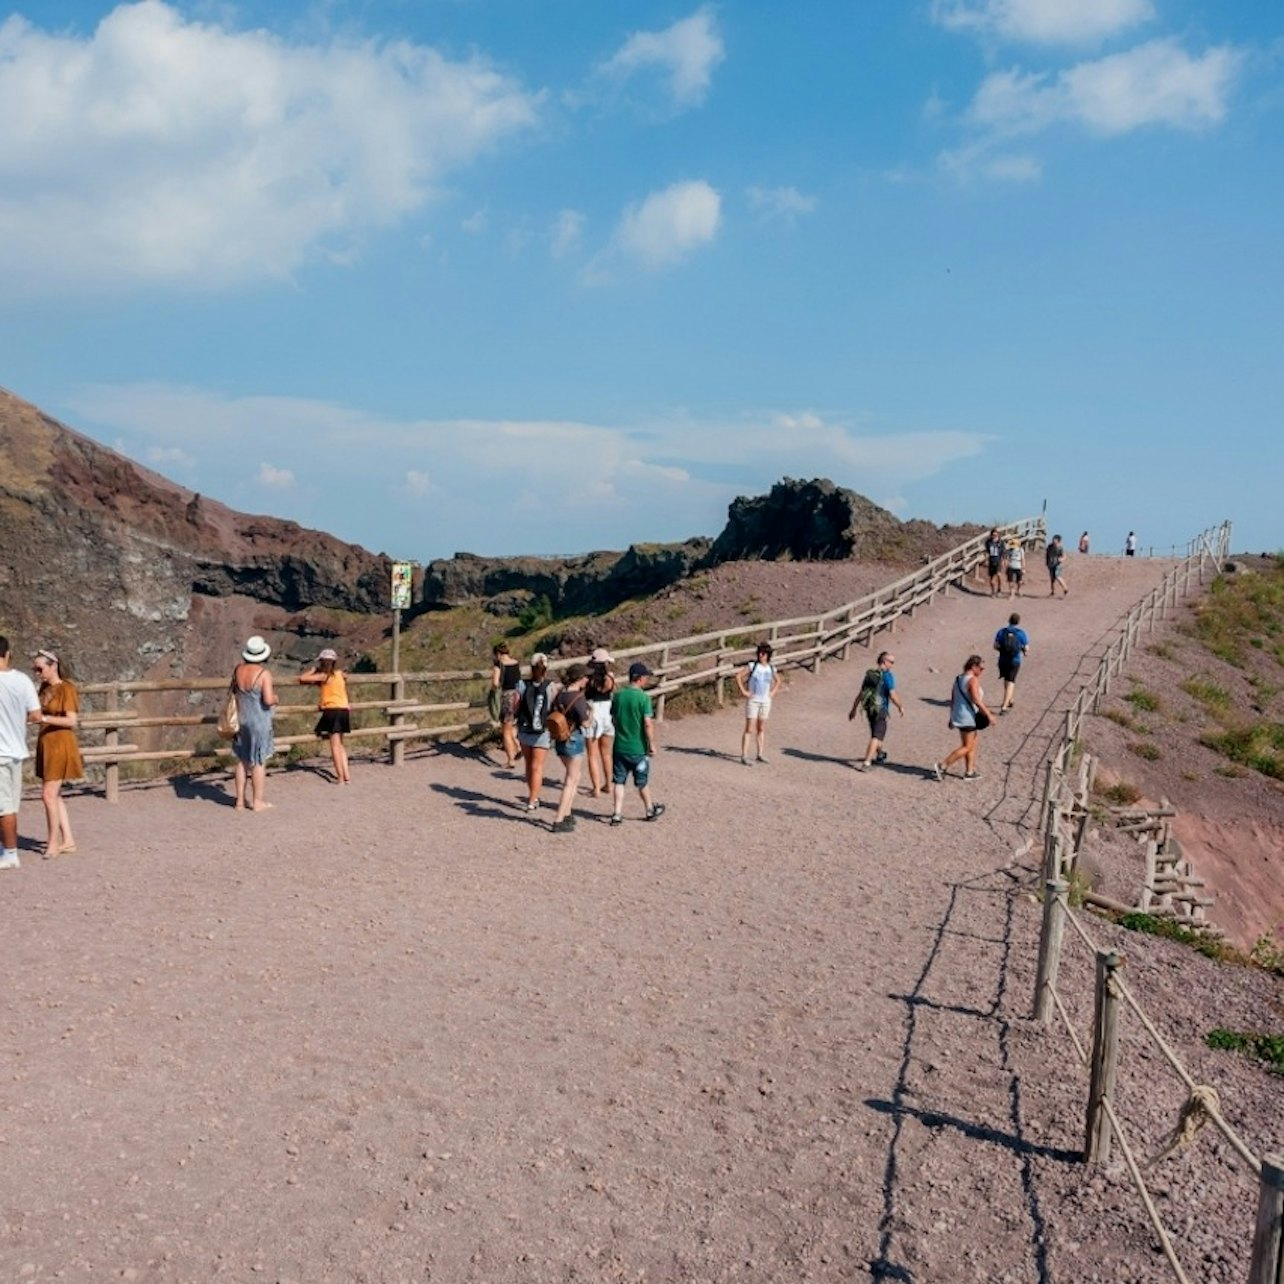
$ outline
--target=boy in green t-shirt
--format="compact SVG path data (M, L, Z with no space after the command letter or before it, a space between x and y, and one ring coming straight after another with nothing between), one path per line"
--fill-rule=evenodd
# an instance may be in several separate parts
M637 661L628 670L628 685L616 691L611 700L611 714L615 729L612 773L614 809L610 822L612 826L621 825L625 787L631 773L645 808L645 820L656 821L665 811L664 804L652 804L649 786L650 755L655 753L654 723L651 698L643 688L643 681L653 673L644 663Z

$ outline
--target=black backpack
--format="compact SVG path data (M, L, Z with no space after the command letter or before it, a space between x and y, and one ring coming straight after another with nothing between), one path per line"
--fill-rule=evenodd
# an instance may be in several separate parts
M544 717L548 702L547 695L550 681L546 680L541 683L527 682L517 712L517 722L520 730L531 733L542 733L544 729Z
M882 710L883 670L881 666L866 670L858 699L860 708L868 717L876 717Z
M1001 635L999 648L1000 656L1006 660L1012 660L1019 656L1021 649L1020 638L1014 626L1007 626Z

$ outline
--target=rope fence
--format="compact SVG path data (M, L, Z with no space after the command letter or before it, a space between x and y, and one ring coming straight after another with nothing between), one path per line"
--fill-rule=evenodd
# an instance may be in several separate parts
M1069 906L1070 880L1083 841L1093 767L1084 754L1073 771L1084 719L1098 708L1144 631L1149 632L1211 571L1218 574L1229 552L1230 524L1226 522L1191 541L1186 558L1122 618L1117 634L1067 712L1062 739L1047 767L1040 818L1044 846L1042 876L1044 902L1033 1010L1033 1019L1046 1026L1059 1018L1089 1075L1083 1159L1091 1165L1107 1164L1115 1141L1176 1280L1189 1282L1145 1180L1145 1170L1194 1141L1204 1124L1213 1124L1258 1183L1257 1213L1248 1284L1284 1284L1284 1155L1269 1153L1259 1157L1224 1117L1215 1088L1197 1082L1123 979L1124 956L1100 946ZM1131 1013L1188 1093L1177 1123L1154 1156L1145 1164L1140 1163L1117 1108L1115 1087L1120 1050L1120 1010ZM1090 1047L1081 1040L1057 987L1066 925L1095 962L1094 1014Z

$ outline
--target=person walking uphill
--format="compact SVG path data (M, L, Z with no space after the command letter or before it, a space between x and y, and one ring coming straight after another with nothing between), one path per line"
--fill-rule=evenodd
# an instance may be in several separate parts
M627 686L617 689L612 699L611 717L615 727L612 776L614 809L610 821L611 826L621 825L625 787L631 774L638 789L647 821L657 821L665 810L664 805L653 803L649 785L650 761L655 752L654 720L651 698L643 688L644 680L652 675L652 671L639 660L629 667Z
M1004 714L1013 707L1015 686L1022 661L1028 651L1030 640L1025 630L1020 627L1020 613L1013 612L1009 617L1008 624L996 632L992 646L998 653L998 671L1004 685L1004 693L999 715Z
M987 573L991 596L1000 596L1002 589L1002 577L1005 564L1006 552L1005 542L999 535L996 528L991 528L986 540L985 549L987 561Z
M976 766L977 739L979 732L989 726L993 719L984 699L980 678L984 665L981 656L974 654L967 658L963 671L956 679L952 688L949 726L960 733L960 743L943 762L934 763L933 773L937 781L942 781L952 763L964 760L966 781L980 778Z
M736 682L745 701L745 723L742 739L741 764L750 765L749 752L751 737L756 737L756 762L766 763L765 749L766 725L770 714L772 699L781 685L781 676L771 663L773 649L765 640L758 645L755 659L747 665L743 673L737 673Z
M43 715L35 686L26 674L12 669L9 639L0 635L0 870L19 869L17 819L21 800L23 763L28 756L26 730L27 724L39 724Z
M319 718L314 733L320 738L328 740L337 784L350 784L349 761L343 737L351 732L350 706L344 671L338 666L338 653L327 647L319 653L316 663L298 677L301 685L319 685Z
M848 716L850 722L863 710L869 721L870 739L863 759L856 764L857 770L864 771L874 764L882 762L887 758L881 747L886 737L890 707L894 704L903 719L905 709L895 689L895 677L892 671L896 658L889 652L884 651L878 656L877 667L867 671Z
M1063 573L1063 567L1065 552L1061 536L1058 534L1053 536L1045 551L1045 560L1049 575L1050 583L1050 596L1054 596L1058 585L1062 588L1063 594L1068 595L1068 586Z

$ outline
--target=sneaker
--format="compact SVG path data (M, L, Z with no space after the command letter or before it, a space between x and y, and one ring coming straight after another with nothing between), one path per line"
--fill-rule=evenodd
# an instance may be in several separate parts
M573 812L565 818L565 823L568 829L573 830L576 826L576 817Z
M751 761L749 758L742 756L740 759L740 763L747 766L752 765Z
M665 804L657 804L646 814L645 819L648 821L654 821L659 819L664 813L666 809Z
M935 778L938 782L944 780L944 770L942 764L938 762L933 764L932 771Z
M761 763L766 763L768 760L766 756L762 754L758 754L756 758L756 762Z
M974 771L975 772L964 773L964 780L976 780L981 777L981 773Z
M527 801L524 805L524 810L529 813L537 811L540 805L538 801Z
M865 760L860 760L855 764L856 770L863 772L867 771L871 764Z
M573 825L569 817L559 821L555 821L551 824L550 831L554 833L563 833L570 832L573 827Z
M20 861L17 852L15 851L0 855L0 870L16 869L20 867Z
M612 815L609 822L612 827L618 826L623 823L623 819L622 815L617 813Z
M887 759L887 754L885 751L879 750L876 755L874 761L877 764L883 764Z

